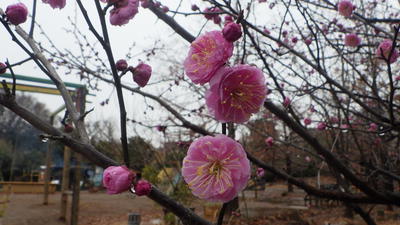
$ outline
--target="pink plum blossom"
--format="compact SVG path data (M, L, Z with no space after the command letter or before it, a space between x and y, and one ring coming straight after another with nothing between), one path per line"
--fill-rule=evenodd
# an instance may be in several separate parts
M7 7L5 13L9 22L14 25L18 25L25 22L27 19L28 14L28 10L26 6L22 3L15 3L17 4L10 5Z
M307 39L303 41L305 42L304 43L307 45L311 45L312 41L311 39Z
M232 42L236 41L242 36L241 25L233 22L230 22L225 25L222 31L224 37L227 41Z
M391 50L392 52L393 41L389 39L386 39L380 43L376 51L376 57L381 59L388 60L390 55L390 59L389 61L390 63L394 63L397 59L399 57L399 53L397 49L395 47L392 53Z
M107 193L110 194L117 194L125 191L129 189L130 187L132 182L136 175L125 166L111 166L107 168L106 168L103 173L103 186L107 189Z
M42 0L43 2L44 3L49 4L53 9L57 8L61 9L65 7L66 4L66 0Z
M361 38L356 35L358 34L350 33L352 34L347 34L345 37L344 41L346 46L355 47L359 46L361 43Z
M209 136L202 137L194 141L190 146L186 156L183 161L182 172L182 176L194 195L202 199L212 201L227 202L236 197L238 193L245 187L250 177L250 163L242 146L234 140L224 135L216 135L215 137Z
M140 0L119 0L114 4L114 8L110 11L110 22L112 25L116 25L120 26L128 23L130 19L131 19L138 13L139 1Z
M137 67L130 71L133 73L133 80L141 87L142 87L146 86L150 78L152 73L152 67L144 63L140 63Z
M400 81L400 75L395 77L395 81Z
M326 123L322 122L319 122L317 126L317 129L321 131L326 129Z
M146 180L139 180L134 186L135 193L137 196L141 196L150 194L152 187L152 185Z
M260 168L257 168L256 172L256 176L259 177L263 177L265 174L265 170L263 168L259 167Z
M355 7L354 6L351 2L352 1L346 0L341 0L338 4L338 8L339 14L343 15L341 16L349 17L351 16Z
M222 32L218 31L211 31L199 36L196 40L192 42L188 55L184 61L184 65L185 71L187 75L194 83L199 84L203 84L209 82L219 68L224 65L233 54L233 43L226 40L223 36Z
M206 104L210 113L219 121L224 122L228 122L243 123L247 121L253 113L257 113L262 105L266 96L267 90L265 83L265 79L262 71L255 67L247 65L239 65L229 68L227 67L221 68L214 77L210 80L210 88L206 93Z
M271 137L269 137L265 139L265 143L266 143L268 147L270 147L274 145L274 139Z
M308 156L306 156L305 159L306 162L310 162L311 160L312 159Z

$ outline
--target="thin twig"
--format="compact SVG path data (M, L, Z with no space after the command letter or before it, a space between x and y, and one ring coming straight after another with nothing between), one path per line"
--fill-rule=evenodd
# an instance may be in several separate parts
M36 8L37 2L37 0L34 0L33 5L32 13L32 17L30 29L29 36L31 38L33 38L34 28L35 24L36 12L37 6Z
M6 64L9 69L12 76L13 83L12 86L12 96L15 96L16 94L16 79L15 74L12 68L12 67L9 62L8 59L7 59L5 63L6 63Z

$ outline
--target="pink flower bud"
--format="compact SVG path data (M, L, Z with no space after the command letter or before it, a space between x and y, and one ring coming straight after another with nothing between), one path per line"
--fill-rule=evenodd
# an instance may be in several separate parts
M291 103L291 99L290 98L286 96L283 102L283 105L286 109Z
M343 0L338 3L338 8L339 14L340 14L346 17L350 17L351 16L354 9L354 5L350 2L352 1L347 0Z
M269 29L266 28L262 31L266 34L269 35L270 33Z
M227 15L224 17L225 24L227 24L231 22L234 22L233 18L231 17L233 16Z
M165 132L167 128L166 126L158 125L157 124L156 129L160 132Z
M0 62L0 74L2 74L6 73L7 69L7 68L6 64Z
M294 44L298 42L298 38L297 37L293 37L291 40L293 44L294 42Z
M259 167L260 168L257 168L256 172L256 176L259 177L263 177L265 174L265 170L264 169Z
M116 64L116 69L119 71L123 71L127 69L128 68L128 64L126 60L122 59L121 59L117 61Z
M400 81L400 75L395 77L395 81Z
M274 142L274 139L271 137L269 137L265 139L265 142L269 148L270 147L273 146Z
M220 16L218 15L213 17L213 22L216 24L220 24L222 20Z
M360 45L361 43L361 38L358 37L357 34L351 33L352 34L347 34L344 41L346 46L352 47L356 47Z
M151 76L152 70L151 66L148 65L143 63L140 63L138 66L131 71L133 74L133 78L136 83L141 87L142 87L146 86Z
M161 6L161 2L157 1L154 3L155 7L157 7L157 8Z
M194 11L200 10L199 9L199 7L195 4L194 4L191 6L191 10Z
M117 194L125 191L129 189L130 187L132 182L136 175L125 166L111 166L107 168L106 168L103 173L103 186L107 189L107 193L110 194Z
M7 17L9 22L14 25L18 25L25 22L27 19L28 14L28 10L26 6L22 3L16 3L18 4L9 5L7 8L5 13Z
M210 8L207 8L203 11L204 15L204 17L208 20L210 20L214 18L215 14L213 14L214 12L214 8L208 7Z
M237 40L242 36L241 25L233 22L226 24L223 29L222 32L225 39L230 42L233 42Z
M163 6L162 9L163 12L165 13L169 12L169 8L167 6Z
M307 45L311 45L312 41L311 39L307 39L303 41L305 42L304 43Z
M135 186L134 185L135 193L138 196L148 195L151 191L152 187L150 183L146 180L139 180Z
M306 126L310 124L312 123L310 122L312 122L310 118L305 118L303 121Z
M305 159L306 162L310 162L311 160L312 159L308 156L306 156Z
M318 122L317 129L321 131L326 129L326 124L324 122L320 122L319 124Z

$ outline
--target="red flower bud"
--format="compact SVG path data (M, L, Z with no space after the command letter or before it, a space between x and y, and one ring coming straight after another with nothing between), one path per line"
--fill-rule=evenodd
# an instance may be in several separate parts
M138 196L148 195L151 191L152 186L151 185L147 180L139 180L135 186L134 185L135 193Z
M73 130L74 129L72 125L70 124L65 124L64 128L64 132L67 133L71 133Z
M231 22L226 24L222 31L224 38L228 41L233 42L237 40L242 36L241 25L236 23Z
M3 63L0 62L0 74L4 74L6 72L7 68L7 66Z
M22 3L16 3L18 4L9 5L6 10L6 15L10 23L14 25L18 25L25 22L27 19L28 14L28 10L26 6Z
M133 73L133 78L136 83L141 87L142 87L146 86L151 76L152 70L151 66L148 65L143 63L140 63L137 67L130 71Z
M117 61L116 64L116 69L119 71L123 71L127 69L128 68L128 64L126 60L122 59L121 59Z

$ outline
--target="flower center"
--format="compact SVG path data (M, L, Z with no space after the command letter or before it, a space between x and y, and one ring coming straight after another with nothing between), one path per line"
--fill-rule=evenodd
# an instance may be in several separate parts
M216 161L210 166L209 170L209 174L212 175L218 175L220 172L223 166L221 162L220 161Z

